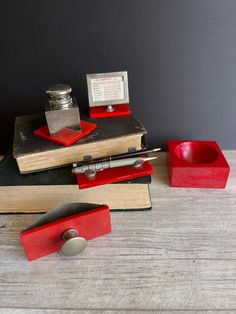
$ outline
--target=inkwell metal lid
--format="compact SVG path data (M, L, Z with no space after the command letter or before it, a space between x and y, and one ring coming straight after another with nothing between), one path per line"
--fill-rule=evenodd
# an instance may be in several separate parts
M72 89L69 85L63 84L57 84L50 86L46 91L47 95L48 93L49 99L50 109L53 110L65 110L69 108L73 105L73 102L71 97L70 94L72 90Z

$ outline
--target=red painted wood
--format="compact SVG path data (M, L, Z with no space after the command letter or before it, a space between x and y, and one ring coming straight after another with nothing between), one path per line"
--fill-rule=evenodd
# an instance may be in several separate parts
M114 109L116 109L112 112L106 112L107 106L91 107L90 108L90 117L93 118L102 118L120 116L124 116L132 114L130 108L128 104L121 104L119 105L114 105Z
M218 144L214 141L180 141L174 140L168 142L168 159L170 183L171 188L172 187L207 188L225 188L230 170L230 168Z
M56 143L65 146L69 146L76 142L82 138L86 135L90 133L94 130L96 129L97 125L94 123L89 122L82 120L81 121L81 128L82 132L73 129L67 128L65 128L53 135L50 135L48 128L48 126L46 125L34 131L34 134L39 137Z
M84 212L77 214L52 222L46 224L35 228L30 230L24 231L20 234L20 239L22 243L27 256L29 260L34 260L40 257L56 252L60 250L63 243L62 235L67 229L75 228L78 232L80 236L88 240L98 237L111 232L110 210L108 206L104 205L94 209Z
M95 178L91 179L87 178L84 174L77 174L77 180L79 188L79 189L83 189L92 187L100 185L128 180L153 174L154 170L150 162L146 161L140 168L135 168L132 166L127 166L107 169L102 171L98 171Z

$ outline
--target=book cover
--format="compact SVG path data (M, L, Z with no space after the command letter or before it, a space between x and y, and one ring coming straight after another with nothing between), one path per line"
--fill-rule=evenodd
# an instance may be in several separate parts
M146 133L145 129L139 121L133 116L127 116L102 119L90 119L83 115L82 120L90 121L97 124L97 128L91 133L87 135L76 143L68 147L61 146L55 143L39 138L33 134L33 131L46 124L44 113L39 115L31 115L16 117L13 152L14 157L17 161L20 172L24 173L44 170L69 164L77 161L81 161L86 156L91 156L93 159L128 152L131 148L139 150L143 147L142 139Z

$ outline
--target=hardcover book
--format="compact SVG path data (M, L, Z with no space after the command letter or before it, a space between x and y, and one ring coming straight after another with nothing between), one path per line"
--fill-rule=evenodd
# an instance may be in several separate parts
M71 167L66 167L48 170L41 172L37 172L23 175L19 173L16 162L11 154L7 154L0 164L0 213L12 212L25 213L34 213L45 212L64 203L71 203L75 202L107 204L111 210L143 210L151 208L151 201L149 191L149 185L151 182L151 177L149 176L122 182L89 188L90 189L79 190L75 177L71 172Z
M91 133L87 135L76 143L68 147L61 146L55 143L39 138L33 134L33 131L46 124L45 114L39 115L32 115L16 117L15 126L13 153L21 173L26 173L59 167L81 161L87 156L91 156L93 159L127 152L131 149L139 150L142 148L146 131L140 122L133 116L114 117L103 119L93 119L91 120L83 115L82 120L90 121L97 124L97 128Z

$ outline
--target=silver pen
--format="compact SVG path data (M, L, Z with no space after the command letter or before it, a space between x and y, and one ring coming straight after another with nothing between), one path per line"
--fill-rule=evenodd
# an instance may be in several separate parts
M156 148L152 149L144 149L131 152L124 153L111 156L107 157L98 158L84 161L86 160L74 163L76 166L80 166L89 164L93 164L99 162L114 160L127 158L134 157L138 158L138 156L156 152L161 150L161 148Z
M135 157L137 158L127 158L114 160L97 162L98 163L93 163L79 166L72 169L72 172L76 174L79 174L84 173L88 171L101 171L105 169L113 168L118 167L132 165L134 166L138 164L139 165L140 165L145 162L148 161L156 159L158 157L143 157L145 158L139 157Z

